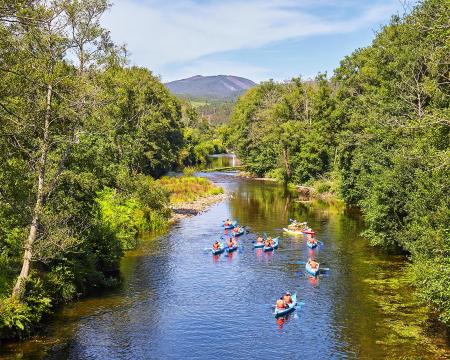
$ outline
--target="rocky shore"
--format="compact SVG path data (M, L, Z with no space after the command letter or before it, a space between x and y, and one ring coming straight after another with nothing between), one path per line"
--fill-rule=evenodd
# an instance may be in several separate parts
M170 206L173 214L170 222L173 223L180 220L185 218L194 216L208 209L212 205L221 201L225 200L229 195L223 193L221 194L213 195L209 196L201 197L192 202L185 202L173 204Z

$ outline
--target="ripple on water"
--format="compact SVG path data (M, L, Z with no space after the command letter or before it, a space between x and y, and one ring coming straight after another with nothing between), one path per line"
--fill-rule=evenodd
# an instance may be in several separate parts
M295 202L293 197L277 185L260 182L239 180L234 176L212 173L210 177L222 184L232 197L198 216L180 221L165 234L144 239L139 249L129 253L122 263L123 285L120 290L72 305L71 312L63 310L51 329L53 338L62 338L68 346L53 353L55 358L88 359L299 359L309 358L322 359L391 358L400 355L407 357L439 359L445 354L434 346L432 339L414 338L405 342L397 328L387 326L404 320L395 313L382 310L389 302L386 278L387 268L392 269L393 259L368 247L365 241L358 236L363 227L360 218L337 209L319 205L303 205ZM204 252L223 233L222 220L229 217L236 218L254 232L239 239L242 249L229 256L225 254L216 257ZM308 221L318 232L318 237L325 245L312 252L307 248L303 237L290 237L281 232L290 217ZM274 319L271 306L279 295L285 290L296 291L303 304L287 318ZM253 249L252 240L258 232L281 236L279 251L268 253ZM304 260L311 255L316 256L323 266L330 268L328 273L318 278L305 275L304 266L291 263ZM38 352L25 351L23 358L43 358L42 348L49 345L42 345ZM401 292L405 303L411 300L410 290ZM401 276L401 265L393 270L394 276ZM409 307L410 314L415 314L415 307ZM9 354L17 355L20 351L10 350Z

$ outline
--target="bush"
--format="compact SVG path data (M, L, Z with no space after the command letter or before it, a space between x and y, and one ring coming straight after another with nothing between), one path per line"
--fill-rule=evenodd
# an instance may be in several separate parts
M170 195L170 203L176 203L193 201L200 197L220 194L224 191L222 188L215 185L212 182L205 178L197 177L188 177L185 176L181 177L164 177L158 180L158 181L162 186Z
M17 336L28 335L32 330L33 326L39 322L45 314L47 314L51 308L51 300L44 291L42 281L38 278L30 277L27 281L22 303L15 297L11 297L0 300L0 338L11 338Z
M193 176L195 172L195 168L193 167L188 167L190 166L183 168L183 175L187 177L191 177Z

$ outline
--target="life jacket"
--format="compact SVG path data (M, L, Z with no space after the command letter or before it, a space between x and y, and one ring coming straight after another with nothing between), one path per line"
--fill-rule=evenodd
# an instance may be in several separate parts
M285 302L283 300L279 299L278 301L277 299L276 306L279 309L285 309Z
M213 246L214 250L218 250L220 247L221 246L217 243L214 243Z

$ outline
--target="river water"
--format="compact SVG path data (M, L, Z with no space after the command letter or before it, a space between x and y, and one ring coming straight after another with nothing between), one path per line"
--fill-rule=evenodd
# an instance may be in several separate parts
M425 311L416 303L404 275L406 264L402 257L388 255L370 247L360 235L363 225L360 215L346 210L341 206L299 202L294 194L273 183L240 179L233 174L213 172L204 175L224 187L230 198L195 217L184 219L166 231L145 236L137 250L129 252L122 262L123 284L116 290L85 299L65 307L51 320L45 333L22 343L9 344L0 349L0 358L15 359L255 359L442 359L449 358L448 347L440 335L429 329ZM223 234L222 221L229 216L248 226L251 231L240 239L241 250L231 255L213 256L204 250ZM307 222L315 229L324 245L314 251L307 249L304 237L291 237L281 231L291 217ZM303 303L289 318L275 319L271 306L284 290L296 291ZM279 249L271 254L253 250L254 235L263 232L281 237ZM304 266L294 263L305 259L313 253L328 271L316 278L305 275Z

